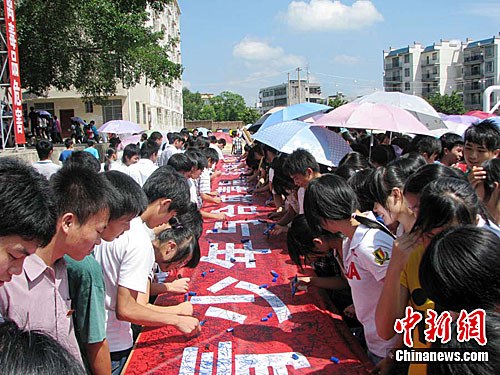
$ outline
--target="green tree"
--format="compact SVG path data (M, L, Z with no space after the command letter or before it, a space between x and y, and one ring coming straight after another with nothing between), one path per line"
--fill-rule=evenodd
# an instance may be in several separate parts
M156 32L146 24L150 17L147 9L152 9L153 13L162 11L172 0L20 0L16 5L20 62L22 85L30 91L39 95L44 95L51 86L61 90L75 89L85 97L96 101L116 93L119 82L126 88L133 86L143 79L152 86L169 85L182 74L182 66L169 60L169 52L179 41L177 37L166 41L163 32Z
M328 106L332 106L330 107L336 108L348 103L348 102L342 93L338 93L335 97L334 99L329 99L328 102Z
M203 107L203 102L200 93L196 92L197 93L193 93L188 89L183 87L183 114L185 120L200 120L200 113Z
M211 98L210 101L215 111L216 115L216 121L241 121L242 113L246 110L246 105L243 97L238 94L233 93L228 91L224 91L218 95Z
M462 97L456 91L452 91L451 95L443 95L436 93L429 97L427 100L433 107L437 111L446 114L464 114L466 111L463 101Z
M201 120L215 120L216 116L215 110L213 106L209 104L210 105L204 105L199 113L198 119Z
M251 124L257 122L255 121L261 117L260 113L257 109L253 108L247 107L242 113L239 119L245 123L246 124Z

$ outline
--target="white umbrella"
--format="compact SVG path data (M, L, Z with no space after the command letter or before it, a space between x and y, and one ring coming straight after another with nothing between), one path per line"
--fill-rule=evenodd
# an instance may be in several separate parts
M300 121L288 121L273 125L261 130L255 134L253 138L284 153L290 153L299 148L307 149L315 158L318 163L329 166L337 166L341 159L352 150L345 140L336 133L324 128L310 125Z
M130 121L124 120L111 120L102 125L98 130L99 132L104 133L113 133L117 134L134 133L141 133L144 129L139 125Z
M369 94L355 100L356 103L377 103L390 105L401 108L409 112L430 130L433 130L446 128L446 126L436 110L425 100L415 95L410 95L398 92L374 92L376 93Z

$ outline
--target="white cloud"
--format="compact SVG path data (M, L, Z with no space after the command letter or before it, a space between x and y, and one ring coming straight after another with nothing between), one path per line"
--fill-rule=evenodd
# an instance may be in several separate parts
M476 2L474 3L470 3L466 4L463 8L463 13L471 15L490 18L497 19L500 17L500 8L497 2Z
M263 65L275 68L286 68L304 65L304 59L300 56L285 53L285 51L280 47L271 46L268 42L248 37L246 37L236 44L233 49L233 56L244 60L248 67Z
M290 28L300 31L323 31L350 30L361 29L370 26L376 22L383 21L383 16L376 8L372 2L367 0L357 0L351 6L343 4L337 0L310 0L310 2L300 1L293 1L289 4L285 19Z
M360 59L358 57L346 55L338 55L334 57L334 62L336 63L348 65L351 65L359 63Z

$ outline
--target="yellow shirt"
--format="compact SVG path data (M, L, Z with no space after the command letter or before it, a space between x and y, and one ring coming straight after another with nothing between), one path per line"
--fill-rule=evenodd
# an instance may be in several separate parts
M430 342L426 342L424 334L426 313L428 309L435 309L435 303L427 297L425 292L421 287L419 276L419 269L422 258L426 248L420 243L412 252L404 269L401 274L400 281L401 285L407 288L410 294L409 305L416 311L420 312L423 318L422 319L414 330L412 335L413 341L413 348L428 348L432 345ZM409 370L409 374L426 374L426 364L411 364Z

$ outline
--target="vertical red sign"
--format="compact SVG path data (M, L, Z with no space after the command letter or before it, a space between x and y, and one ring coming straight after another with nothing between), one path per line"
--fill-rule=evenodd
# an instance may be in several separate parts
M26 143L24 129L24 122L22 106L22 98L21 83L19 67L19 59L17 39L16 22L15 13L14 0L4 0L4 10L6 26L6 38L8 54L8 58L10 77L12 109L13 123L13 130L15 134L15 140L17 144L22 144Z

